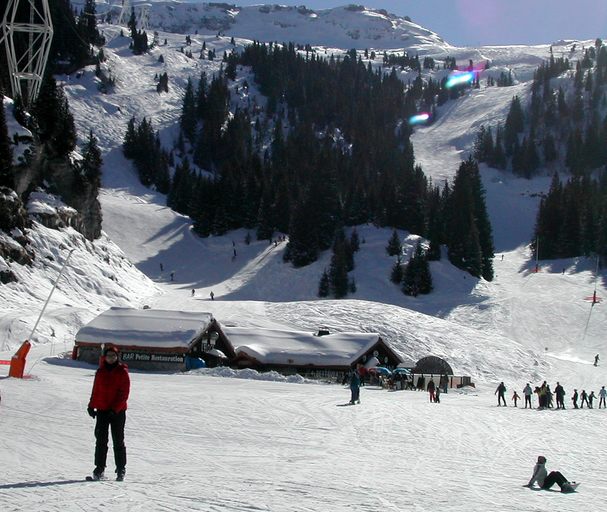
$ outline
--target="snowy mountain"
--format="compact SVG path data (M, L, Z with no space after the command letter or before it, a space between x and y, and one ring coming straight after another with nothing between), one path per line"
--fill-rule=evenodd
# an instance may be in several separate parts
M441 48L449 48L449 44L435 33L416 24L403 17L391 14L382 9L372 9L353 4L330 9L312 10L302 5L297 7L272 4L242 7L226 3L211 3L164 1L149 2L148 21L150 29L183 34L219 34L260 41L274 41L327 46L346 49L383 48L406 48L421 54ZM117 13L120 9L107 4L99 4L98 13L108 12Z
M203 239L193 235L190 220L166 207L166 197L142 186L120 147L130 116L151 118L167 149L176 142L183 94L188 77L217 73L222 62L187 57L181 50L189 33L193 52L204 45L222 55L234 35L240 48L254 38L317 44L340 56L350 47L400 51L404 48L431 56L492 62L484 77L512 70L515 86L478 89L439 108L437 123L417 128L412 138L416 160L436 183L453 177L461 160L468 156L478 127L502 122L513 94L526 99L535 67L548 57L549 46L453 48L428 30L382 12L341 8L313 12L302 8L254 7L153 2L150 23L165 44L135 57L117 25L102 25L107 41L104 68L117 80L113 92L101 95L92 65L79 76L58 76L71 106L81 139L93 129L103 153L103 236L92 243L70 228L53 230L36 223L27 233L37 257L30 267L2 260L0 270L12 270L19 281L0 285L0 359L8 359L26 337L33 342L24 381L3 378L6 366L0 366L0 500L8 510L321 510L560 510L599 509L607 494L602 475L606 451L599 441L603 410L544 412L494 408L493 392L500 381L519 393L526 382L560 381L566 386L568 407L573 388L598 391L607 381L605 367L592 365L593 356L604 349L605 305L584 300L594 292L607 297L607 286L593 259L552 260L535 273L528 246L540 196L550 186L548 177L525 180L482 166L483 181L496 244L495 279L489 283L454 268L446 258L431 264L435 291L426 297L406 297L388 278L393 261L384 250L392 231L370 225L358 226L362 249L355 255L357 291L346 300L317 300L318 277L329 263L328 252L307 268L295 269L282 261L285 243L245 242L245 229ZM95 367L69 360L75 331L109 306L143 307L210 312L224 325L315 331L320 325L332 331L377 332L403 354L414 359L430 354L445 357L457 373L470 374L477 385L476 391L447 394L440 405L428 403L426 394L363 389L361 407L335 407L348 401L348 390L339 386L278 382L282 378L216 369L169 375L134 372L127 424L128 468L126 485L110 482L84 484L81 478L92 469L93 424L85 413ZM538 454L547 454L550 467L584 484L572 496L523 489ZM264 102L248 70L239 68L231 107ZM62 207L55 199L38 193L27 207L38 214ZM561 41L552 50L578 59L590 42ZM69 255L69 260L34 335L30 335L56 278ZM154 75L166 72L170 78L169 93L157 94ZM407 256L420 237L400 231ZM399 69L401 80L416 76ZM424 71L425 76L441 76L442 71Z
M165 197L142 186L120 150L127 122L132 116L151 119L165 146L171 148L177 137L182 98L187 77L198 77L203 70L208 75L218 71L222 62L189 58L182 51L185 34L161 32L158 39L168 41L137 57L128 48L130 38L120 36L118 26L103 25L106 38L104 69L114 77L117 87L109 94L98 93L98 80L92 67L77 76L61 76L81 137L93 129L104 157L102 201L105 233L145 275L169 290L196 288L205 298L212 289L217 296L230 301L271 301L264 309L281 309L278 318L289 318L284 303L302 311L299 301L315 301L319 276L330 261L328 253L313 265L297 270L281 262L282 246L272 251L259 242L243 247L245 231L218 238L199 239L191 233L188 220L165 207ZM402 317L403 328L383 331L384 322L357 323L361 329L383 334L403 352L419 358L430 351L448 356L454 367L477 378L486 375L519 374L531 360L540 361L544 345L495 319L503 316L510 319L513 311L502 312L505 305L493 296L503 277L496 261L497 279L492 283L479 282L450 266L446 259L432 264L436 292L424 299L406 298L388 279L391 262L383 250L390 234L385 230L360 227L366 241L354 274L358 289L353 298L378 304L379 311L365 302L345 301L355 318L364 311L374 310L374 318L382 318L393 305ZM511 71L518 82L512 87L479 89L440 108L437 123L417 129L412 138L416 157L427 175L437 182L453 177L461 159L467 157L480 124L498 124L505 116L512 95L527 96L533 67L548 56L547 46L464 49L451 48L453 57L465 62L473 56L493 63L483 76L496 76L504 70ZM539 194L548 187L548 179L522 180L485 168L484 177L497 251L514 253L521 266L526 264L524 247L530 241ZM165 303L164 292L154 300L157 287L136 272L112 281L133 292L122 291L123 298L116 304L116 293L104 293L107 272L86 274L87 290L78 285L72 293L91 305L78 313L76 321L62 327L67 338L102 308L111 305L155 303L160 307L178 307L170 293ZM448 341L440 337L434 342L425 342L427 328L435 319L411 316L410 309L456 324L443 329L455 334L476 325L506 339L486 337L484 332L476 340L465 330ZM263 105L264 99L255 87L251 72L243 68L230 86L234 91L232 109L252 102ZM41 297L23 289L36 290L37 273L21 272L20 280L30 280L27 286L9 284L3 296L6 311L14 311L14 303L36 303ZM499 345L513 354L494 365L481 365L458 349L466 339L475 346ZM321 322L347 331L349 314L332 315L333 305L321 320L295 315L288 325L315 330ZM219 54L232 48L229 34L219 35L191 35L193 53L204 44ZM32 306L30 319L23 319L25 329L15 330L13 320L5 322L4 350L14 349L25 336L26 327L34 324L37 311ZM54 340L43 334L59 330L50 308L32 341L42 343ZM65 272L69 283L77 282L83 268L93 268L97 262L74 267L77 253ZM160 95L155 90L155 76L164 71L170 76L169 93ZM554 52L567 50L572 57L581 55L581 43L576 53L570 51L570 43L552 46ZM240 245L238 263L229 261L233 239ZM402 233L409 252L414 248L417 237ZM177 284L165 282L170 269L175 272ZM595 352L597 343L592 340L584 358ZM12 286L27 295L17 302ZM440 76L444 71L424 70L425 76ZM90 245L106 250L107 243L97 240ZM593 269L593 262L574 264L582 269ZM55 266L43 278L48 281L56 277ZM401 80L411 79L411 72L399 70ZM112 266L116 256L98 264ZM252 85L246 92L240 85L246 80ZM59 264L67 255L53 254ZM211 307L208 303L193 302L198 307ZM382 61L378 58L370 63L379 67ZM162 275L158 271L161 262L166 270ZM194 307L188 300L183 308ZM248 43L238 40L237 47ZM66 237L61 231L54 236Z

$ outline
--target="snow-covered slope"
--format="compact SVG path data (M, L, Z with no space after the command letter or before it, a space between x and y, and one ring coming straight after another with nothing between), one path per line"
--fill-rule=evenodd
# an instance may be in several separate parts
M382 9L372 9L359 5L351 5L329 9L311 10L302 5L298 7L270 4L242 7L226 3L214 3L163 1L149 2L149 13L148 22L151 29L184 34L219 34L261 41L291 42L347 49L382 48L405 48L422 53L449 46L439 35L404 18L390 13ZM108 10L107 4L98 6L99 13ZM115 8L111 11L117 13L119 9Z
M607 499L603 465L607 454L600 440L603 410L543 412L495 408L493 392L499 380L520 393L524 383L561 380L570 396L573 388L598 391L607 381L606 367L592 365L594 353L602 353L607 315L604 304L584 301L596 287L598 296L607 297L604 275L594 275L595 261L583 259L550 262L534 273L528 247L540 193L549 186L546 177L527 181L483 167L482 172L497 250L494 282L479 281L451 266L446 259L431 264L435 291L427 297L406 298L388 278L393 261L384 252L391 230L358 225L362 249L355 255L357 292L345 300L316 300L317 283L331 256L297 271L281 261L285 243L246 242L244 229L204 240L192 235L189 220L165 207L165 197L142 187L119 148L130 116L151 118L168 148L173 144L186 77L217 71L221 62L187 58L180 50L186 34L159 33L167 42L143 56L133 56L116 26L102 26L109 41L105 53L117 86L111 94L99 95L92 67L79 78L61 76L81 137L93 128L104 156L102 201L104 235L92 244L71 229L51 230L35 224L28 234L38 256L31 268L4 261L20 281L0 286L0 359L7 359L30 333L70 249L75 249L34 337L24 380L4 379L8 367L0 365L0 504L8 511L142 510L307 511L448 510L452 511L599 510ZM338 407L349 400L348 390L334 385L290 384L272 374L262 383L254 372L235 372L227 369L166 375L133 372L126 433L128 451L127 482L85 484L82 477L92 469L93 423L85 413L95 368L68 360L75 332L99 312L111 306L141 307L144 303L154 308L209 312L226 325L315 331L320 325L336 331L378 332L401 353L415 359L432 353L446 358L458 373L472 375L478 391L443 395L441 405L428 403L426 394L363 388L361 407ZM511 70L519 83L510 88L482 88L440 108L436 124L416 129L413 140L417 160L436 183L453 176L462 157L466 158L479 125L499 122L513 94L525 97L534 67L548 55L548 46L453 49L428 34L413 32L414 43L443 58L446 52L459 60L492 61L488 74ZM366 22L357 41L346 32L369 17L381 27L391 18L381 13L340 10L317 11L318 19L336 20L335 31L327 30L319 44L382 48L390 39L399 47L413 48L397 32L392 36ZM265 13L257 8L237 9L231 28L265 29L269 40L293 40L286 33L314 35L310 12L272 7ZM583 483L577 495L523 490L538 454L547 455L549 467ZM189 26L193 50L230 48L230 33L196 34ZM170 77L169 94L157 95L153 75L167 71ZM246 70L239 70L239 80L250 79L249 97L239 94L235 102L261 101ZM260 25L257 17L285 21L303 28ZM407 253L415 246L418 236L401 233ZM225 18L232 7L218 6L208 8ZM172 21L185 23L187 10ZM365 42L381 32L376 45ZM569 51L565 41L555 51Z
M477 378L524 374L538 376L550 366L541 336L564 340L558 326L565 320L571 327L585 324L587 311L577 302L565 303L561 308L548 305L553 296L542 292L534 303L546 303L542 315L550 320L528 324L536 312L526 313L530 299L517 288L529 290L528 257L524 247L530 239L539 193L547 187L546 179L526 181L485 168L483 173L497 250L508 254L508 273L496 261L497 277L493 283L480 282L451 267L445 259L433 264L435 292L426 298L406 298L387 278L393 261L383 251L390 232L369 226L358 227L365 244L357 255L355 272L357 291L349 301L315 301L319 276L329 263L330 254L323 254L318 262L298 271L282 263L283 243L276 246L260 242L244 245L246 232L242 230L223 237L200 239L191 233L189 220L165 207L165 197L140 185L128 161L122 155L121 142L131 116L150 118L167 148L172 146L177 136L182 94L188 78L218 71L221 58L211 61L188 57L182 51L185 35L161 32L158 39L164 42L143 56L133 56L128 48L129 38L121 37L117 26L103 25L107 40L105 69L117 80L111 94L99 94L92 66L78 77L61 77L81 135L93 129L104 155L102 202L105 231L140 271L159 284L162 292L153 297L155 287L136 273L117 281L133 289L123 300L132 305L151 304L159 308L204 310L210 307L221 321L253 325L313 329L326 324L335 329L379 332L411 358L433 353L446 356L457 370ZM491 67L484 74L512 70L518 84L509 88L482 88L440 107L436 123L416 129L413 139L417 161L436 183L453 176L461 158L466 158L480 124L495 124L503 118L513 94L525 97L532 68L548 55L549 46L464 49L452 49L457 60L491 60ZM95 305L64 326L67 338L102 307L121 304L97 282L89 287L108 297L91 301ZM228 36L193 34L191 50L196 54L203 43L220 53L232 47ZM248 80L252 87L233 96L235 104L263 103L249 71L240 68L237 81ZM6 322L4 350L16 348L36 315L35 308L21 331L12 331L13 321ZM593 317L579 351L588 359L599 345ZM570 280L580 301L592 276L577 273ZM19 302L18 285L8 285L3 296L7 313ZM165 72L170 76L169 93L159 95L155 89L155 75ZM570 348L565 342L557 344L560 359L570 357ZM36 289L36 273L21 278L29 289ZM43 334L46 317L33 342L53 341ZM403 235L408 250L415 246L418 237ZM212 291L220 301L200 301ZM238 259L231 261L233 242L238 248ZM57 298L53 299L47 317L51 319ZM593 269L592 262L581 263L581 269ZM195 299L189 299L191 288L198 290ZM566 297L571 288L565 286L561 296ZM92 300L81 291L83 303ZM486 347L472 355L472 347ZM130 281L146 283L141 289ZM501 349L503 357L492 360ZM172 271L176 281L167 280ZM362 11L348 11L359 17ZM44 279L53 280L52 271ZM562 262L567 269L573 262ZM380 58L371 64L382 65ZM400 76L409 79L406 70Z

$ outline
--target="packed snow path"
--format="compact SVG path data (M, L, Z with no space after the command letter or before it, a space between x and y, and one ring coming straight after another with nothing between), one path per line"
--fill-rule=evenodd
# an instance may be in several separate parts
M139 511L229 511L408 510L491 511L556 510L562 511L599 510L607 498L607 486L603 477L606 452L600 437L607 410L543 411L496 407L492 388L483 388L476 394L443 393L441 404L430 404L426 392L401 391L391 392L372 387L362 387L361 405L347 406L350 389L338 385L296 384L210 377L200 373L174 375L133 373L126 430L128 457L126 482L82 482L92 470L94 421L85 413L95 368L52 358L37 363L33 379L2 381L3 399L0 408L0 454L0 499L3 511L31 510L53 512L86 510ZM560 470L569 478L583 483L577 494L523 489L538 454L547 455L549 469ZM112 478L113 458L110 448L106 473Z

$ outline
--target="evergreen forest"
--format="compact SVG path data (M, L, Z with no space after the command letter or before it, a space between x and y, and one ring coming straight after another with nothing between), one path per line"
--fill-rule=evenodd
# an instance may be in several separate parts
M304 46L253 43L242 51L225 54L221 72L211 77L203 75L188 81L182 106L181 133L176 150L181 157L175 165L174 178L167 183L167 173L174 155L163 153L149 120L130 119L123 152L134 161L143 183L168 192L168 205L193 219L194 229L200 236L218 235L240 227L255 230L258 239L271 239L274 233L288 233L289 241L284 257L296 267L315 262L320 252L333 247L337 262L344 260L342 228L370 222L419 234L431 239L430 257L440 258L440 245L447 245L452 262L477 276L492 279L493 243L476 162L471 160L462 165L462 178L442 187L430 182L415 162L407 119L422 109L432 110L438 103L457 96L466 86L447 90L444 83L418 79L406 85L397 76L394 66L387 73L364 63L353 49L340 58L322 56ZM256 85L267 100L264 106L232 109L230 82L245 65L253 71ZM328 282L319 287L320 294L331 288L338 297L356 286L329 269ZM471 229L463 245L452 237L450 227L455 221L448 212L461 211L461 230ZM144 160L157 153L165 163L154 169ZM419 66L419 60L409 59L398 64ZM468 203L454 209L450 206L461 201Z

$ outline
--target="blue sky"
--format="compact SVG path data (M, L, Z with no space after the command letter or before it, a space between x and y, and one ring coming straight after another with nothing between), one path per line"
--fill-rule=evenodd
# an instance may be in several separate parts
M436 32L453 45L530 44L550 43L560 39L607 39L607 0L365 0L276 0L272 2L260 0L233 1L238 5L249 5L267 3L277 3L289 5L304 5L310 8L319 9L357 3L376 8L383 8L392 13L409 17L415 22Z

